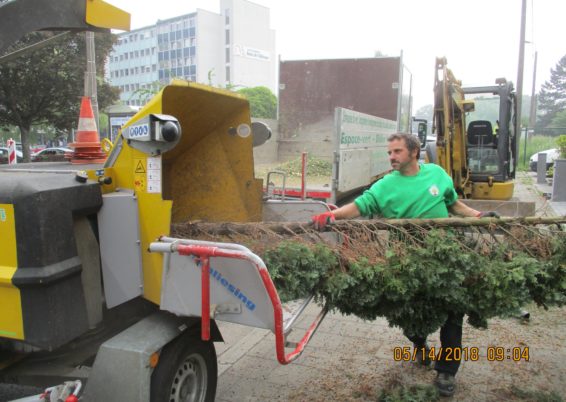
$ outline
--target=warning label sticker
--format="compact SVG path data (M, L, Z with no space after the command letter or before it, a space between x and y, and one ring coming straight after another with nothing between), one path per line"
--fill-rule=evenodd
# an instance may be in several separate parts
M137 174L142 173L146 173L145 160L141 159L136 159L135 162L135 173Z
M144 174L135 174L134 177L134 182L135 190L138 192L145 192L146 190L146 178Z
M135 190L139 192L156 193L161 193L161 168L162 164L161 157L149 157L146 159L134 159L134 182Z
M162 164L161 157L151 157L147 159L147 193L161 193L161 168Z

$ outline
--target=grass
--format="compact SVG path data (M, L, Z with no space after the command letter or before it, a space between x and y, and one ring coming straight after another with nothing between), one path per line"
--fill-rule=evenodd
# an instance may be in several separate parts
M255 165L255 174L256 178L261 178L266 182L267 174L272 171L278 171L286 173L286 187L295 187L300 186L301 180L301 158L297 158L292 160L280 163L262 164ZM332 163L315 157L308 157L307 179L306 177L307 186L321 186L328 187L330 186L332 170ZM279 188L282 184L282 175L272 175L270 179Z
M516 386L512 386L510 390L512 395L525 401L540 402L564 402L561 396L555 391L546 391L530 389L523 389Z
M518 163L517 165L519 170L529 170L529 159L532 155L536 153L544 150L553 148L557 148L556 139L559 137L549 136L543 136L535 135L528 139L527 138L526 154L525 158L525 146L524 137L521 137L519 148L519 152Z

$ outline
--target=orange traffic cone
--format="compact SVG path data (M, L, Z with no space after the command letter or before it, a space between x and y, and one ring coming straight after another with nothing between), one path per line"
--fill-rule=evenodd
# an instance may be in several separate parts
M68 144L69 147L74 148L74 153L69 153L66 157L71 159L71 163L76 164L103 163L106 159L106 155L101 149L101 144L91 104L90 97L82 97L78 127L76 135L76 142Z

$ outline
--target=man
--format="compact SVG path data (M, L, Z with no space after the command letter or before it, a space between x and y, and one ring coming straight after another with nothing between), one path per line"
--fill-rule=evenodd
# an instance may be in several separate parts
M353 202L342 207L313 217L313 225L319 230L323 230L326 225L337 219L349 219L361 216L379 215L389 219L412 218L445 218L449 216L449 212L467 217L499 216L494 212L481 212L471 208L459 201L450 177L440 166L433 164L419 164L420 144L416 135L396 133L388 137L388 155L393 171L377 182ZM441 356L434 366L438 374L435 383L441 395L452 396L455 390L455 376L460 365L460 361L444 361ZM440 330L441 348L461 348L463 316L455 315L449 318ZM416 349L429 351L425 338L409 337ZM430 365L430 359L421 359L421 364ZM416 355L421 357L422 353Z

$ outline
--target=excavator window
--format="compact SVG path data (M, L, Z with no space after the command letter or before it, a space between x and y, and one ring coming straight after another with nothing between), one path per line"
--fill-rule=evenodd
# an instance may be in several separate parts
M468 165L473 173L490 174L495 174L499 172L499 160L496 142L491 122L486 120L477 120L469 123L467 131L468 151Z

